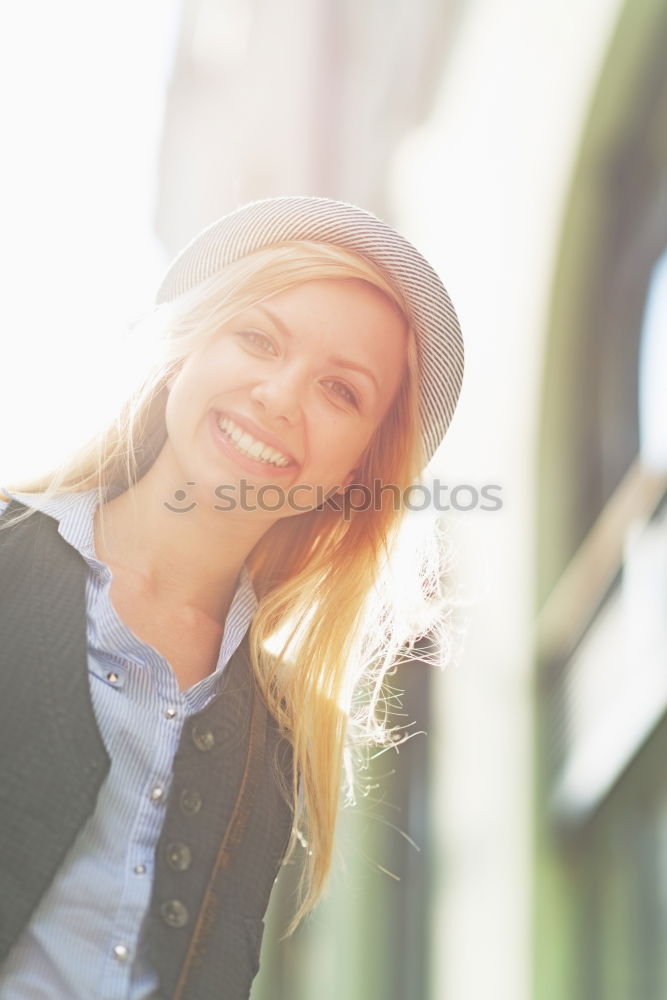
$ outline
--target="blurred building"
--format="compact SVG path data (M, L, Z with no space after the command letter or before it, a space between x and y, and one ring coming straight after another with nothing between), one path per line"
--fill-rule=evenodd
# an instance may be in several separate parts
M667 741L667 193L667 10L664 3L627 4L621 7L592 91L569 183L551 289L539 428L536 665L539 779L537 799L537 995L547 1000L565 995L620 1000L626 996L658 1000L667 995L667 787L663 765Z
M397 224L438 267L461 318L466 344L466 378L456 418L431 472L476 493L490 483L502 491L502 509L455 509L446 517L459 553L456 584L468 618L465 649L444 674L419 665L397 674L406 720L425 732L377 762L377 799L346 811L341 824L339 860L327 900L292 939L279 944L290 886L289 871L279 880L270 907L254 1000L563 1000L662 1000L667 992L667 784L661 766L667 746L667 263L667 6L664 0L598 0L535 4L524 0L358 4L328 0L186 0L165 117L156 229L171 254L203 225L249 198L296 193L322 194L360 203Z

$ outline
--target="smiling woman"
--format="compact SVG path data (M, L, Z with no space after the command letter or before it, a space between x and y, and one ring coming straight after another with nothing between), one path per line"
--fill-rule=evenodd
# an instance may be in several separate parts
M275 198L245 206L200 233L173 262L159 290L155 316L163 332L159 354L112 425L64 465L37 481L9 488L0 527L0 614L19 623L3 644L0 904L3 909L0 991L17 998L40 992L72 998L99 995L246 998L258 966L264 913L281 864L298 859L300 898L288 935L321 897L329 875L343 777L354 798L355 768L366 749L395 741L382 691L385 675L427 631L445 637L444 551L433 534L396 561L408 512L402 499L440 443L454 412L463 374L463 351L458 321L443 285L421 255L392 228L355 206L318 197ZM30 724L34 752L27 760L17 734ZM48 675L52 698L32 699ZM355 489L366 501L350 502Z

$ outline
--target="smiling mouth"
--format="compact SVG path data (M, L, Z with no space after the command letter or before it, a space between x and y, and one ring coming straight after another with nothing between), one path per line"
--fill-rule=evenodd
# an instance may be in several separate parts
M254 438L244 430L233 422L229 417L221 415L217 419L217 425L233 447L241 454L263 463L281 468L294 464L293 460L288 456L267 444Z

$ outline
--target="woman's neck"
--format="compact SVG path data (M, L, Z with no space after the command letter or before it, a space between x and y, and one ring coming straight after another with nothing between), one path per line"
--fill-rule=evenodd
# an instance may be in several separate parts
M239 510L216 510L213 505L216 498L204 498L194 486L179 482L171 469L168 452L164 449L141 480L96 509L94 523L94 538L97 557L118 571L131 574L148 598L166 607L192 607L218 621L225 614L239 574L246 558L270 525Z

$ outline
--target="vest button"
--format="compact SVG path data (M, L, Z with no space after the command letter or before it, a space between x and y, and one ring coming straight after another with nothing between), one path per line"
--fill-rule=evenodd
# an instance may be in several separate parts
M189 868L192 860L192 854L189 846L181 842L175 842L168 845L166 851L166 856L167 862L172 869L179 871L184 871Z
M185 926L189 919L189 914L185 905L179 899L173 899L165 901L161 906L160 909L161 916L164 922L171 927L178 928Z
M184 788L180 795L180 804L181 812L186 815L193 815L199 812L203 804L201 795L196 790Z
M216 741L213 732L209 728L195 724L192 729L192 738L195 745L202 752L210 751L214 746Z

